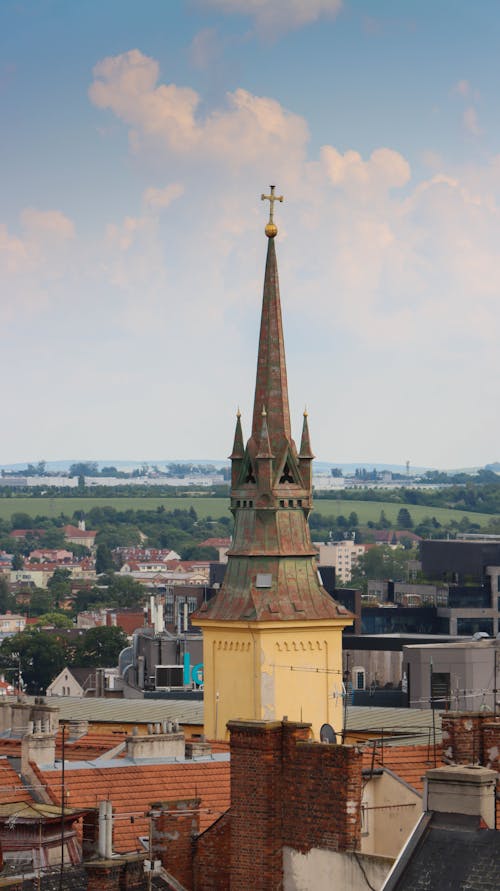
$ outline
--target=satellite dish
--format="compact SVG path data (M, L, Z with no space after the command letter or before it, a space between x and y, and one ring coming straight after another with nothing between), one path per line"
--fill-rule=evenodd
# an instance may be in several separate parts
M337 743L337 738L336 734L334 730L330 724L326 723L321 726L320 731L320 740L322 743L335 744Z

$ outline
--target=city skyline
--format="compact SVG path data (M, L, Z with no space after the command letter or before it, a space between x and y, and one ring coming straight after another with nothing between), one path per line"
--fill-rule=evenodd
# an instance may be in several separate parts
M208 0L66 4L56 0L5 0L0 11L0 102L3 124L0 226L0 325L3 429L0 464L71 458L138 460L200 454L219 461L230 449L237 406L241 408L244 437L250 434L268 205L259 199L272 182L285 199L275 212L293 433L298 440L304 406L309 410L312 446L319 460L337 463L388 463L449 468L477 466L498 460L500 382L495 361L500 319L500 127L497 110L499 16L497 4L485 0L479 11L466 2L408 3L328 0Z

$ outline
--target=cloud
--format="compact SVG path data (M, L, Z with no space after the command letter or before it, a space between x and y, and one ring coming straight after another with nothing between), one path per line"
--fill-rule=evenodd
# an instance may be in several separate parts
M453 91L459 95L465 98L469 96L472 92L470 84L467 80L463 79L459 81L454 85Z
M339 13L342 7L342 0L208 0L208 4L226 14L239 14L253 17L258 29L263 35L273 36L269 29L288 30L301 27L312 23L325 16L334 18Z
M407 161L399 152L386 148L380 148L373 151L368 161L364 161L358 152L349 150L342 154L332 146L324 146L321 152L321 157L328 176L332 184L350 190L354 189L363 191L365 195L372 191L373 187L384 190L403 186L410 180L410 167Z
M136 153L146 146L155 147L181 157L183 161L209 159L216 163L229 163L236 168L264 160L267 166L276 162L287 163L291 160L290 153L298 152L303 155L308 138L308 127L302 118L287 111L274 99L255 96L242 88L228 94L226 107L215 110L203 117L196 114L201 99L193 89L172 84L158 84L159 68L155 60L144 55L138 50L131 50L119 56L105 59L93 68L95 78L89 90L90 100L100 108L107 108L132 128L129 135L132 148Z
M0 278L3 284L5 297L0 303L0 319L4 326L26 313L40 315L56 300L57 284L67 274L69 266L69 246L75 238L75 228L73 223L63 212L56 210L44 211L31 207L23 210L20 215L20 232L16 235L10 232L5 224L0 223Z
M33 238L46 236L57 239L66 240L74 237L75 233L74 223L64 214L58 210L45 211L41 211L35 208L26 208L21 215L21 221L29 237Z
M216 29L212 28L205 28L195 35L192 41L189 49L189 53L191 64L196 68L200 70L205 70L211 67L220 60L221 52L221 44Z
M184 188L182 184L178 183L172 183L162 189L151 187L145 190L143 197L143 201L146 206L152 209L164 209L169 206L172 202L181 197L184 192Z
M472 135L476 137L482 135L483 131L479 125L477 112L474 106L469 106L464 110L463 117L463 123L466 130Z

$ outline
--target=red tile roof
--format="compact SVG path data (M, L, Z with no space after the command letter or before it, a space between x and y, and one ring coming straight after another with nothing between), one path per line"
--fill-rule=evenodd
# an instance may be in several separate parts
M111 767L91 766L77 769L66 766L65 783L68 796L67 802L70 807L83 808L95 808L101 800L110 798L115 816L113 848L119 854L143 849L138 836L148 836L149 821L146 815L154 802L199 797L201 801L200 816L200 830L204 831L226 811L230 803L230 760L220 761L188 761L180 763L162 763ZM43 770L33 767L41 781L46 787L54 803L60 803L61 783L61 770Z
M363 769L370 769L373 762L374 768L386 767L419 792L423 794L423 781L426 771L436 766L443 766L441 745L436 747L436 765L434 761L434 751L433 746L426 745L406 746L392 745L377 746L374 759L372 746L366 747L363 752Z
M209 546L217 548L220 547L225 547L229 548L231 542L231 538L208 538L198 544L201 547Z
M0 758L0 803L19 802L19 801L28 802L32 802L32 796L28 788L24 786L19 776L12 766L6 758Z

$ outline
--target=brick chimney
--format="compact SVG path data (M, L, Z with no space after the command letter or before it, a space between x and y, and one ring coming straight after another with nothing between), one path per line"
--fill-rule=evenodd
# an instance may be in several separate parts
M500 746L500 720L494 717L491 712L446 712L442 714L443 759L452 764L489 764L495 760L495 746Z
M231 756L231 891L266 891L270 888L280 888L283 878L283 847L287 846L305 853L315 846L339 852L358 849L360 844L361 820L362 755L355 747L331 745L311 741L309 723L252 721L229 721Z
M199 834L199 815L200 799L192 798L156 803L152 805L152 829L151 834L153 859L160 859L163 867L170 874L188 891L192 891L194 886L193 875L193 839Z

